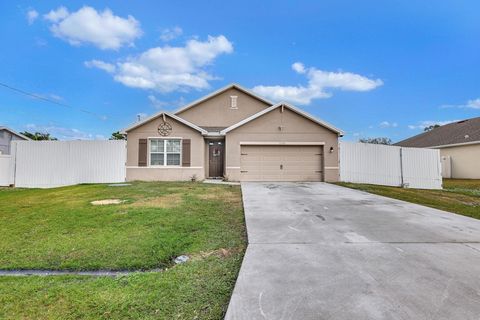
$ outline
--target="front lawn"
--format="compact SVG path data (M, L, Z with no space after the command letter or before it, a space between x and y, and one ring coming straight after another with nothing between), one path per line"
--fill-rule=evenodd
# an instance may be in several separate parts
M107 185L83 185L52 189L0 189L0 269L111 270L143 270L162 268L167 270L160 273L139 273L114 278L81 276L20 277L0 277L0 319L34 318L39 319L221 319L226 309L238 272L246 245L244 221L239 187L193 183L155 183L137 182L125 187L111 187ZM124 203L93 207L91 200L120 199ZM192 259L185 264L174 266L172 259L182 254L188 254Z
M413 189L394 187L364 184L344 183L336 183L339 185L372 193L427 206L479 219L480 219L480 180L444 179L443 182L443 190L431 190Z

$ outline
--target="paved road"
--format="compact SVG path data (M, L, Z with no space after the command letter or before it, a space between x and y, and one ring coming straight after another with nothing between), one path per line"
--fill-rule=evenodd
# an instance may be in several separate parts
M480 221L425 207L324 183L243 183L242 187L249 244L226 316L227 320L284 319L462 319L480 319Z

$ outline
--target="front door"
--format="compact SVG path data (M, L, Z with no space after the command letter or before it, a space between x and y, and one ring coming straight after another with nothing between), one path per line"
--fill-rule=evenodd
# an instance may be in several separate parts
M208 143L209 147L209 177L214 178L223 177L224 169L224 141L213 141Z

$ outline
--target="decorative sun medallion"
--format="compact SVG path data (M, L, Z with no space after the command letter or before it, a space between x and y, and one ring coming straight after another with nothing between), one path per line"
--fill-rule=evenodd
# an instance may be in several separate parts
M160 124L158 128L158 133L162 136L166 136L170 135L170 134L172 130L172 126L167 122L164 122Z

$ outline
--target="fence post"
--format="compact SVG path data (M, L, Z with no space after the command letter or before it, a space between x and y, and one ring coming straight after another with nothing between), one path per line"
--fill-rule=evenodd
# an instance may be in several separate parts
M401 185L402 189L404 186L404 181L403 164L403 148L400 147L400 171Z

